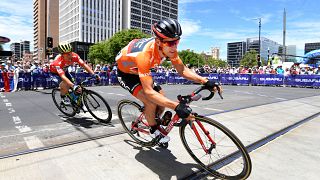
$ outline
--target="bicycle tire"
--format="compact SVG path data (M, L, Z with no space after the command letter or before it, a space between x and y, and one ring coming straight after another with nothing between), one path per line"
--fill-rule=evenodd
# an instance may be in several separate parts
M84 92L82 97L83 99L84 104L90 114L96 119L100 122L104 123L108 123L111 121L112 117L112 112L110 107L106 100L99 94L96 92L91 90L87 90L87 88ZM103 108L98 110L99 106ZM101 105L104 104L104 107ZM100 102L99 100L100 98ZM106 116L105 114L106 112Z
M56 96L60 97L60 88L53 88L51 93L53 101L56 106L59 110L61 112L67 116L71 117L75 116L76 112L75 108L71 104L69 105L65 105L60 101L62 100L58 101L56 98ZM66 110L71 109L71 111L69 112Z
M151 137L149 131L149 126L147 125L145 117L142 118L142 121L136 122L139 120L137 120L140 115L144 116L141 111L141 106L137 103L133 101L129 100L121 100L118 104L117 108L118 112L118 116L121 123L126 132L130 135L129 136L139 144L146 147L151 147L155 145L155 143ZM132 124L133 124L140 129L141 127L141 131L135 130L132 129Z
M182 142L185 148L193 159L205 170L215 177L223 179L244 179L248 178L250 174L252 169L252 165L250 157L245 147L239 139L227 128L221 124L214 120L207 117L200 116L196 116L196 121L194 121L192 126L195 126L201 136L205 146L208 148L208 146L213 147L211 152L206 154L198 140L190 140L193 135L195 139L196 137L195 133L191 129L189 124L182 126L179 131ZM214 139L216 145L212 146L209 141L204 140L205 135L200 128L196 122L198 120L207 129L210 134ZM204 162L204 156L209 156L209 161ZM228 143L221 141L223 140L228 140L225 138L230 138ZM226 155L218 154L221 152L226 152ZM239 169L239 163L244 167ZM218 158L214 162L213 158ZM230 169L236 166L236 169ZM199 146L199 148L193 147L194 146ZM226 148L222 151L221 150L222 148ZM223 136L221 139L219 135ZM233 144L233 148L230 146Z

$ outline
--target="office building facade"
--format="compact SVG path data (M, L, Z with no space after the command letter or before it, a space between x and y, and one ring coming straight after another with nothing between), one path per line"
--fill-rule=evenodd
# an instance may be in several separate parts
M213 60L214 59L220 59L220 48L216 47L212 48L211 47L211 52Z
M123 16L122 20L123 24L123 29L133 29L131 28L139 29L148 34L151 34L151 25L160 20L166 18L178 19L178 0L123 0Z
M29 54L30 52L30 41L21 41L20 43L16 42L17 43L13 43L10 45L10 49L14 58L15 61L21 60L24 56L25 54Z
M107 0L109 1L101 0L59 0L59 42L73 42L78 41L88 43L96 43L108 39L114 35L114 34L122 29L122 24L121 20L122 16L122 0Z
M42 62L48 61L46 55L47 41L47 37L52 37L53 39L53 45L55 48L58 44L59 40L58 41L59 33L59 6L58 1L54 0L33 0L33 15L34 37L34 48L33 59L35 60L39 60Z
M314 43L305 43L305 48L304 52L305 54L311 51L315 50L320 49L320 42L316 42Z
M261 61L264 61L266 64L269 56L269 59L273 54L278 53L279 47L281 45L276 42L264 37L260 37L260 49ZM259 51L259 38L255 38L247 38L246 44L247 42L247 51L254 50L258 53Z
M233 67L238 67L240 64L241 59L242 59L246 52L247 47L246 46L246 42L232 42L227 44L227 60L228 64L232 66Z

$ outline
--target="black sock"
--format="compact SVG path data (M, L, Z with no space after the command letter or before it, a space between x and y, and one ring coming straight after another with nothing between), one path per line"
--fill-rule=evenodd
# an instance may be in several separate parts
M158 125L152 125L154 126L150 126L150 133L152 134L158 129Z

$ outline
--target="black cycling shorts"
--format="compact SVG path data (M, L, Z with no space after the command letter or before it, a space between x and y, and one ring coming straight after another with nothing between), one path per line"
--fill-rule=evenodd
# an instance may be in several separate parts
M136 97L138 93L142 88L141 82L139 76L137 75L126 73L123 72L118 69L117 72L118 80L120 84L120 86L129 91L132 95ZM158 92L162 89L159 85L154 82L153 85L153 89Z
M70 73L67 69L66 71L63 72L65 72L65 76L73 83L75 83L75 79ZM61 80L62 82L62 80L58 73L51 73L57 75L58 75L58 76L60 79L59 83Z

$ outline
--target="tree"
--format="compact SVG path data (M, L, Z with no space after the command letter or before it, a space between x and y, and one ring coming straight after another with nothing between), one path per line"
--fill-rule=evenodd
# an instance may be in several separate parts
M184 63L185 64L190 64L188 65L198 67L198 65L201 66L203 66L205 62L204 58L199 54L192 52L194 51L183 50L178 52L179 56L182 60Z
M207 60L207 64L211 66L220 67L226 67L227 66L227 62L220 59L215 59L211 57L210 56Z
M92 63L93 62L112 63L115 61L115 58L118 52L124 47L132 40L135 39L151 37L151 36L144 33L139 30L135 29L130 29L128 30L123 30L114 34L111 38L106 41L103 41L96 44L90 47L88 56Z
M257 52L254 50L249 50L251 51L247 52L246 53L242 59L241 58L240 65L251 67L256 66L258 65L257 58Z

